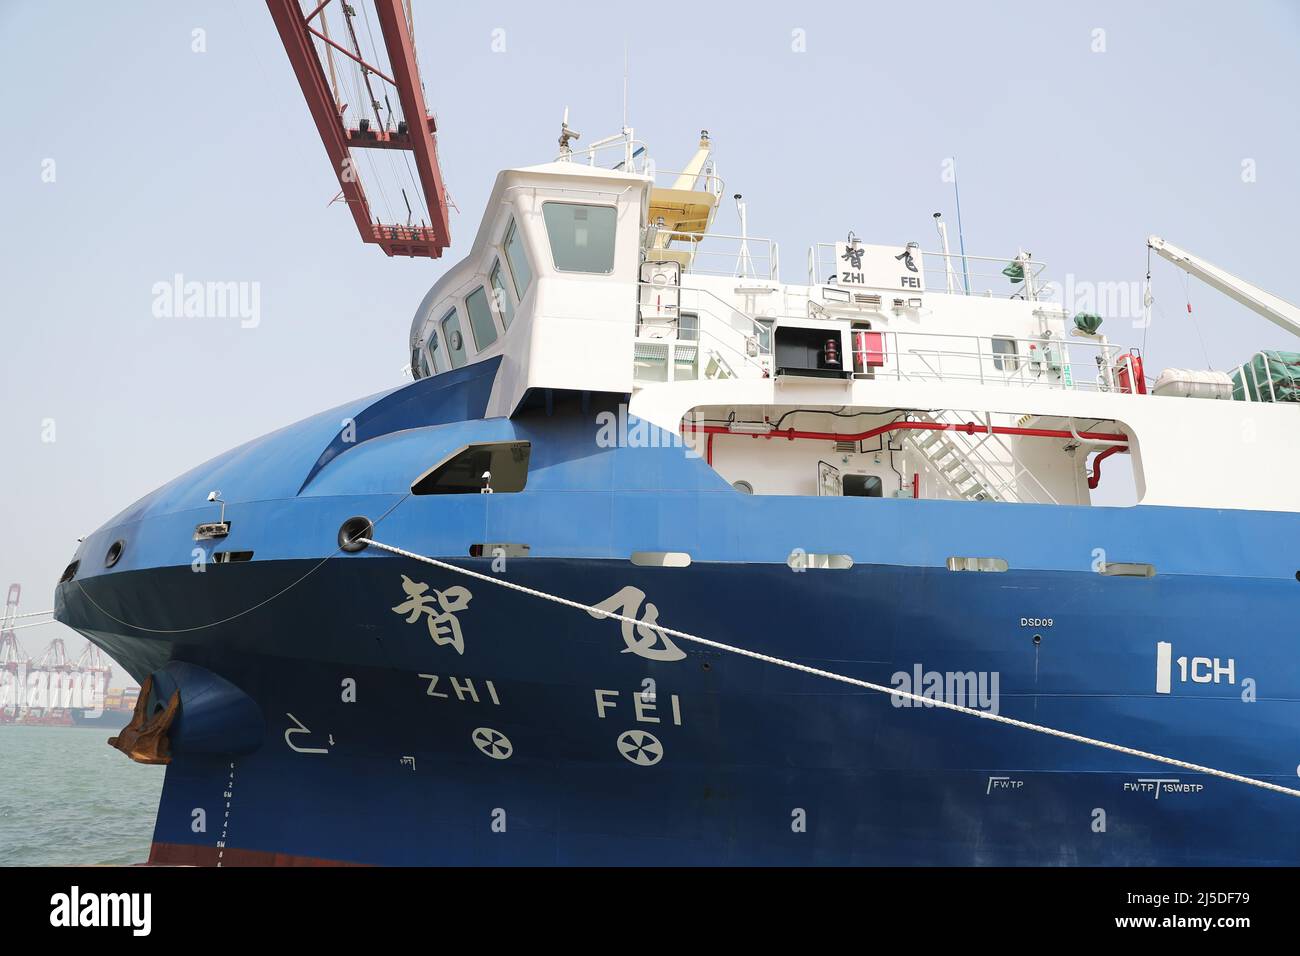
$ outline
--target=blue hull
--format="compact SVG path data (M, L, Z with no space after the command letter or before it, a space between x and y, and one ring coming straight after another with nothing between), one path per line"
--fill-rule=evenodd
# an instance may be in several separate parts
M158 817L154 857L158 862L452 864L1084 864L1191 865L1300 863L1299 803L1291 797L869 692L643 631L376 550L338 553L335 532L353 514L375 518L377 539L495 575L491 561L464 557L475 542L526 542L531 556L508 559L501 578L593 605L634 587L666 626L886 685L923 691L928 674L972 676L970 706L1294 787L1300 754L1300 667L1292 645L1300 596L1300 521L1293 515L1158 508L1109 509L934 501L752 497L735 494L706 464L676 448L595 447L589 407L501 420L411 422L391 410L356 446L317 456L341 416L330 412L184 475L86 539L77 576L57 589L58 614L166 694L179 687L184 702ZM512 495L407 496L411 480L466 441L532 440L528 489ZM231 486L237 465L249 486L231 501L228 548L254 551L252 561L190 569L194 523L213 518L198 489ZM791 571L791 549L853 555L852 569ZM1091 570L1097 548L1114 561L1148 561L1158 570L1152 578L1106 577ZM451 622L434 622L407 583L455 604L455 586L468 590ZM949 572L948 556L1005 557L1006 573ZM631 552L687 551L688 568L635 567ZM116 539L128 542L116 567L103 570L97 557ZM391 397L350 410L357 421Z

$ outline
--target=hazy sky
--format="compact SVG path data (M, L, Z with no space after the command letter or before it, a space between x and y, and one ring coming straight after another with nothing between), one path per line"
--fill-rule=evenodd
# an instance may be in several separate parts
M907 2L630 4L415 3L416 33L430 105L439 117L441 159L453 201L453 248L442 261L388 259L360 241L344 208L326 205L338 189L265 5L257 0L78 2L0 1L0 88L6 91L1 172L4 377L0 437L0 585L23 584L23 610L44 610L78 539L150 489L226 448L343 401L401 383L409 321L424 292L469 245L497 170L552 159L564 106L587 142L616 131L621 121L624 44L629 54L631 122L662 168L680 168L707 127L727 190L747 195L751 233L780 240L787 281L799 281L808 243L838 239L851 228L868 242L933 241L932 211L955 218L942 160L957 155L969 252L1008 257L1024 245L1060 280L1109 283L1143 278L1146 234L1156 233L1297 302L1300 279L1286 246L1299 205L1300 3L1090 3L1086 12L1056 4ZM1147 366L1231 367L1262 347L1296 348L1295 339L1210 289L1189 283L1196 326L1187 317L1182 274L1157 260ZM187 279L260 283L260 321L155 318L152 287L180 272ZM33 651L65 629L57 625L19 632ZM1104 329L1115 341L1140 345L1141 333L1114 319ZM206 52L192 52L194 29L205 30ZM735 232L729 205L717 228Z

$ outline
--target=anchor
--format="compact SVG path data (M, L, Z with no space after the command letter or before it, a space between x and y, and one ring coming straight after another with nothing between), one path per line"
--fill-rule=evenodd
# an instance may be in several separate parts
M153 683L153 675L149 675L143 683L131 721L117 736L108 739L108 744L122 752L132 760L144 764L165 765L171 762L171 744L167 734L179 710L180 704L180 690L174 691L164 708L151 715L147 714Z

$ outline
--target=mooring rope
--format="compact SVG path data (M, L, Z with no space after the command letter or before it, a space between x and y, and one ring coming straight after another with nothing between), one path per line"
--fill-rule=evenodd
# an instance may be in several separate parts
M1007 725L1196 772L1294 797L1300 797L1300 791L1262 780L1102 740L996 714L851 677L705 638L654 623L653 630L693 643L789 669L888 695L908 699L924 706L932 706ZM357 541L394 554L588 613L601 618L610 618L634 625L645 625L643 621L452 564L365 537L357 537Z
M3 628L4 633L30 628L45 626L50 624L57 623L53 618L48 620L31 623L23 624Z

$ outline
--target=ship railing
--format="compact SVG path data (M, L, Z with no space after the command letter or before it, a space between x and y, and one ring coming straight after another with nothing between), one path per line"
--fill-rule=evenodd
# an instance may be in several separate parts
M628 172L646 176L648 168L654 166L645 143L623 134L615 135L582 147L573 148L568 152L562 152L555 158L556 162L572 162L584 165Z
M712 275L779 282L779 247L776 241L759 237L730 235L711 232L668 232L652 224L645 229L642 252L647 261L679 261L684 274Z
M734 307L707 290L640 282L640 305L634 351L634 379L639 382L677 381L710 378L762 377L770 373L771 327Z
M883 354L870 346L863 352L854 342L852 355L855 371L866 370L873 377L917 381L968 382L984 385L1104 392L1123 391L1118 362L1128 350L1121 345L1052 337L1023 338L882 330Z
M571 162L587 166L627 172L651 178L656 187L674 188L681 177L690 176L688 190L711 192L716 203L725 192L725 182L716 172L716 168L711 160L705 163L701 170L691 172L676 170L660 170L650 156L644 142L621 135L617 135L556 156L558 162Z
M1297 398L1290 398L1286 396L1300 394L1300 379L1288 377L1283 381L1284 389L1283 397L1279 397L1277 389L1278 381L1271 372L1277 361L1270 358L1267 352L1258 351L1246 361L1228 373L1233 382L1233 398L1240 401L1257 402L1296 402ZM1259 372L1262 367L1265 374L1261 377ZM1238 382L1242 383L1238 397Z
M725 189L725 181L717 175L711 163L706 163L702 170L694 172L669 170L659 170L651 160L645 167L644 173L652 178L656 187L663 188L684 188L694 191L707 192L713 195L715 203L719 201ZM679 178L690 177L688 184L683 187L677 185Z
M1014 256L1001 258L919 250L920 271L924 278L925 291L1025 301L1041 301L1051 297L1051 284L1045 277L1046 265L1031 258ZM838 280L840 269L835 243L816 243L808 249L808 284L840 287ZM1003 271L1018 263L1023 277L1016 283Z

